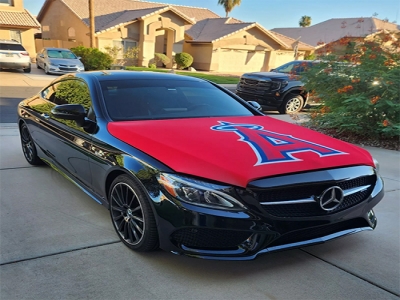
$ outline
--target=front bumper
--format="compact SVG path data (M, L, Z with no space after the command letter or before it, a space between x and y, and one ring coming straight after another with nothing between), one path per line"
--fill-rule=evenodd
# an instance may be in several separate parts
M246 211L234 212L199 207L185 203L177 202L164 195L153 199L155 208L160 240L160 248L173 253L208 259L229 260L252 260L260 254L322 243L335 238L366 230L373 230L378 222L372 209L384 196L383 181L377 175L377 181L370 195L360 203L339 212L321 216L287 218L261 214L254 210L250 209Z
M30 61L26 61L28 62L0 62L0 68L13 69L26 69L31 67Z
M63 74L76 73L83 72L85 71L78 68L72 68L69 70L65 69L60 69L60 67L56 66L50 65L49 69L49 73L54 74Z

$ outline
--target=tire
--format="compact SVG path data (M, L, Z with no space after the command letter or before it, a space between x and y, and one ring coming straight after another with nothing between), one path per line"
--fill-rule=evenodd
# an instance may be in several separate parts
M37 69L43 69L38 65L40 64L36 63Z
M141 186L137 183L128 175L119 175L113 182L111 186L108 199L109 199L111 220L116 231L122 242L128 247L133 250L141 252L147 252L152 251L158 248L158 233L154 215L149 200Z
M31 67L25 69L23 69L24 73L30 73L31 71Z
M282 114L292 114L297 113L301 111L304 105L304 101L302 97L299 95L289 94L289 95L285 97L283 102L281 106L278 109L279 113Z
M44 163L37 155L37 151L34 143L29 132L27 125L24 123L20 126L20 130L21 144L24 155L28 163L32 165L43 165Z

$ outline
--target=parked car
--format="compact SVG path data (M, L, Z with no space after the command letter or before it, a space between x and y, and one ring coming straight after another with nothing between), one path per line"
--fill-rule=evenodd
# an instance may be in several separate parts
M43 69L46 74L65 74L70 73L81 72L85 71L84 65L76 55L68 49L59 48L55 48L45 47L41 51L37 53L36 64L38 69Z
M308 92L303 90L304 83L300 80L298 75L306 69L318 62L303 60L297 60L285 64L268 72L258 72L246 73L242 75L240 81L237 86L236 94L245 100L258 102L263 108L272 107L276 108L281 114L292 113L297 113L303 109L307 103L308 97Z
M29 53L25 49L19 42L12 40L6 40L0 39L0 69L22 69L26 73L31 73L31 65Z
M120 71L98 71L65 75L58 78L35 95L19 103L18 110L18 121L23 152L27 161L33 165L46 163L68 178L100 204L109 209L111 221L121 241L129 248L139 251L149 251L159 247L172 253L212 259L251 259L262 253L312 245L361 231L374 229L377 221L372 209L383 197L383 182L378 173L378 165L366 150L296 125L270 118L239 97L213 83L192 77L160 73Z

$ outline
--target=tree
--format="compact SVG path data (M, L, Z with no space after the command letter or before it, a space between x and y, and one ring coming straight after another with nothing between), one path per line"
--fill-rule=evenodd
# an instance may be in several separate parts
M241 0L218 0L218 4L223 6L225 10L226 14L226 17L228 17L228 14L232 11L235 6L239 6L241 4Z
M309 27L311 24L312 20L310 16L302 16L300 20L299 21L299 26L302 27Z
M344 136L351 137L355 135L377 140L382 139L395 139L399 142L400 130L400 91L399 87L400 69L400 54L398 50L400 46L400 34L383 32L365 39L360 38L352 44L346 36L337 42L340 45L348 45L354 49L345 53L333 53L329 55L320 57L321 62L302 74L302 80L305 84L304 88L314 94L316 101L323 105L311 115L311 124L313 128L326 129L330 132Z

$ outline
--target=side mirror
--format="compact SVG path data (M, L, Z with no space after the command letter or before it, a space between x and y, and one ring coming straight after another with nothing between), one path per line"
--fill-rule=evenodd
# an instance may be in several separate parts
M82 58L79 56L76 58L80 60Z
M275 72L276 69L271 69L270 72Z
M39 55L40 58L44 58L44 55L42 54Z
M249 104L259 111L262 111L262 107L258 102L254 101L248 101Z
M56 118L67 120L72 120L76 121L77 125L81 127L83 127L85 123L85 118L87 114L85 109L82 105L78 104L61 104L63 105L58 105L54 107L51 111L51 114Z

